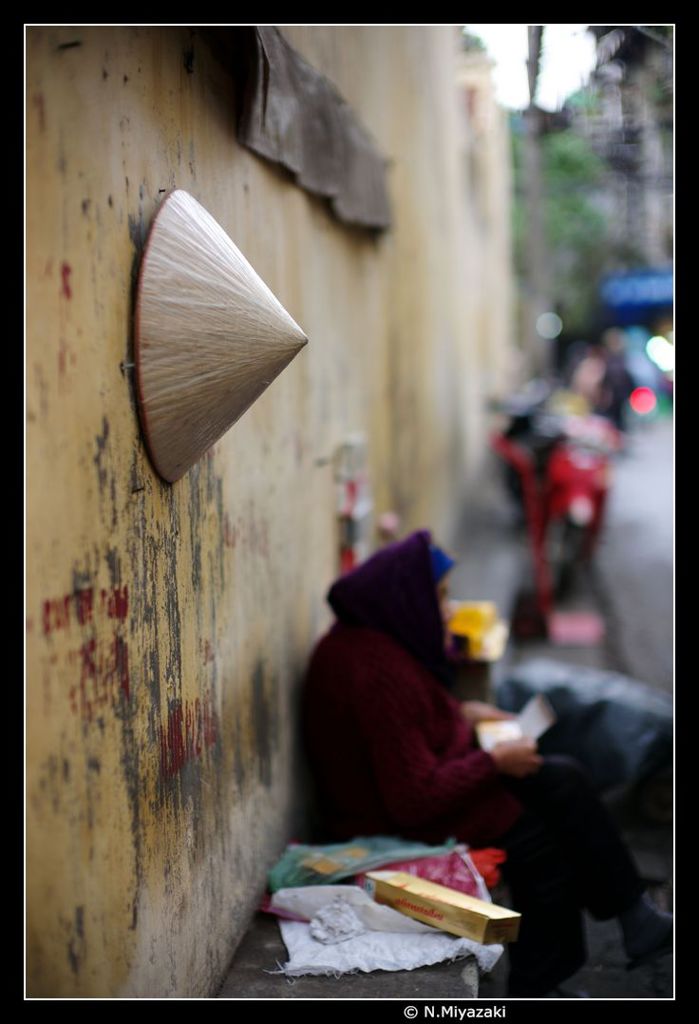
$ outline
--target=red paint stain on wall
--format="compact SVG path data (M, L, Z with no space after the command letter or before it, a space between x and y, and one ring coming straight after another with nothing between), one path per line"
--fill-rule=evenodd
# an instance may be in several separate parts
M76 612L78 621L81 626L91 622L93 617L93 588L75 591L75 596Z
M68 628L71 624L71 603L75 602L75 613L78 624L83 625L90 623L93 617L93 589L89 588L76 591L57 598L44 600L42 607L42 622L44 635L48 635L56 630Z
M214 661L214 652L213 647L210 641L207 639L202 642L200 640L200 649L202 653L203 663L206 664Z
M82 644L79 650L79 654L81 659L81 680L97 678L97 669L95 661L96 641L95 637L91 639Z
M172 777L181 769L185 762L185 745L183 733L183 716L182 707L180 703L169 711L166 731L160 726L160 764L161 776Z
M79 661L79 681L69 689L69 697L72 711L77 714L86 722L90 722L100 710L110 707L117 708L119 701L119 693L123 694L126 700L130 700L130 688L128 662L128 646L126 641L115 632L109 643L99 642L94 638L85 641L77 651L70 652L69 661Z
M61 293L66 299L71 299L72 295L72 291L70 286L69 279L72 269L68 263L64 261L61 267L62 286Z
M44 635L75 625L87 628L101 616L102 622L97 634L85 637L79 647L68 651L67 658L77 680L70 688L68 694L72 710L86 722L91 722L98 712L107 707L117 708L122 699L130 701L130 680L127 642L115 624L110 634L106 622L107 617L120 623L126 619L128 611L128 586L100 590L101 602L97 607L94 588L82 588L58 598L44 600L41 607ZM58 659L55 651L47 658L50 665L57 665ZM26 628L30 629L32 620L28 619Z
M206 695L202 703L198 698L194 701L176 701L169 711L167 725L159 728L160 762L161 777L167 779L176 776L188 762L201 759L205 749L215 744L218 734L218 723L210 695Z
M100 704L97 682L98 674L95 660L96 646L95 637L83 643L77 652L70 652L69 657L72 661L76 654L80 662L80 675L78 685L70 688L69 695L72 709L74 713L80 712L82 718L86 721L91 721L96 704Z
M48 635L56 630L69 627L70 621L70 606L71 596L70 594L58 599L48 599L43 602L42 615L42 622L44 635Z
M101 590L101 601L102 609L105 610L109 618L123 621L126 619L128 611L128 585L122 588L118 587L114 588L110 591L105 590Z
M42 618L44 634L47 635L55 630L69 627L71 623L70 607L71 602L75 602L75 614L78 624L82 626L92 622L95 608L93 588L84 588L57 598L44 600L42 607ZM102 589L100 611L109 618L124 621L128 614L128 585L108 590Z

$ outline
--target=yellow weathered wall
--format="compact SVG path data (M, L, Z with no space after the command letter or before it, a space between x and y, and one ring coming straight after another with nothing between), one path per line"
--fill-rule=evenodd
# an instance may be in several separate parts
M408 529L430 524L447 540L476 450L468 425L479 420L469 369L476 355L468 322L474 302L463 266L468 243L454 82L456 32L446 28L288 28L288 40L333 80L387 155L395 228L379 241L334 222L322 204L235 142L233 81L198 33L185 28L56 28L27 31L27 678L28 994L35 996L198 996L214 992L264 886L265 872L287 842L300 802L295 708L299 682L313 641L329 622L323 595L338 569L332 453L348 433L366 433L376 509L398 508ZM132 280L159 195L175 186L189 190L220 222L310 339L309 344L231 431L180 482L167 486L154 474L142 443L131 381ZM192 72L185 70L184 51L194 49Z
M479 380L479 394L490 399L500 399L514 386L518 369L513 342L514 320L510 217L511 173L510 139L506 112L497 103L492 75L493 61L483 52L474 51L459 55L457 78L462 106L464 175L469 184L467 208L469 247L468 279L474 291L476 307L473 323L476 351L473 369ZM481 417L475 429L479 432L486 424Z

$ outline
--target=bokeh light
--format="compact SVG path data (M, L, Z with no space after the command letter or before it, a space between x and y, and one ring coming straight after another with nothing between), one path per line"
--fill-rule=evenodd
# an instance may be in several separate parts
M649 358L664 372L671 372L674 368L674 346L664 337L659 335L650 338L646 345L646 352Z
M559 336L562 330L563 324L561 318L555 313L551 312L547 312L542 314L537 318L536 325L537 332L540 337L550 340Z
M634 390L630 396L629 403L633 411L639 415L647 415L654 411L657 405L657 400L655 394L650 388L644 387L639 387Z

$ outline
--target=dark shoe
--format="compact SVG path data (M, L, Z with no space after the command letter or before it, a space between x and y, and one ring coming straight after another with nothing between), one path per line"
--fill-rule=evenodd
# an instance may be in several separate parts
M653 962L657 959L673 952L673 935L671 931L657 946L641 955L630 959L626 967L627 971L633 970Z
M673 915L659 909L653 902L647 893L643 893L635 904L618 916L624 938L624 947L628 958L627 969L631 970L653 961L659 957L671 952L673 948Z
M589 993L584 990L577 990L565 988L565 987L558 986L548 994L547 998L590 998Z

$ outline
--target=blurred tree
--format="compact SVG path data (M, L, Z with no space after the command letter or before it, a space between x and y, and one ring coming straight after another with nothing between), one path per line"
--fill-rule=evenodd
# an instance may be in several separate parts
M462 46L465 51L470 52L476 51L481 52L486 52L487 49L485 44L481 38L475 34L462 30Z
M620 259L624 261L634 254L615 252L611 242L607 219L600 198L604 191L607 169L605 162L594 153L588 141L570 129L548 133L542 139L544 221L550 253L549 265L553 278L551 290L556 310L562 318L566 333L584 335L589 330L598 306L598 285L600 276ZM515 258L518 275L524 277L526 255L525 234L527 229L523 182L523 140L519 120L516 115L512 119L515 201L513 205Z
M546 270L552 307L562 317L565 334L585 337L596 332L600 315L599 280L606 272L653 265L671 259L672 237L673 35L673 26L592 26L598 49L598 66L587 85L568 97L561 111L550 113L537 109L541 163L541 201L547 249ZM530 225L527 215L527 116L515 111L510 115L514 177L513 233L516 271L525 292L531 276Z
M587 142L570 130L545 135L542 145L545 189L544 213L547 236L552 249L553 292L559 313L568 331L579 333L586 330L591 316L598 303L598 280L609 258L609 243L606 218L594 200L605 175L605 165L592 151Z

